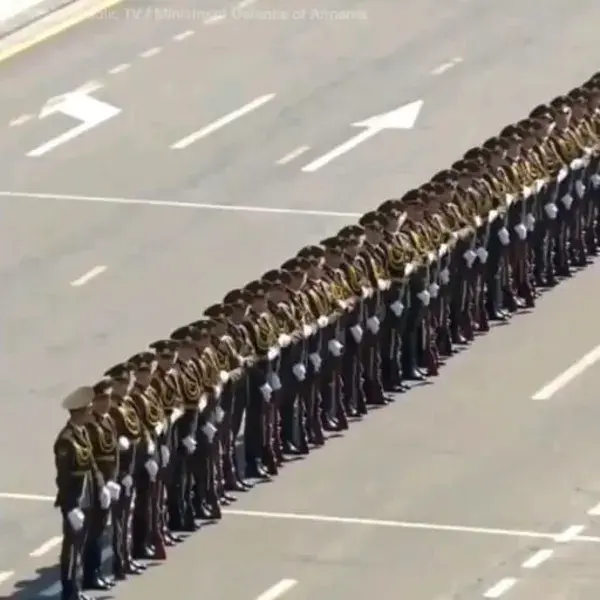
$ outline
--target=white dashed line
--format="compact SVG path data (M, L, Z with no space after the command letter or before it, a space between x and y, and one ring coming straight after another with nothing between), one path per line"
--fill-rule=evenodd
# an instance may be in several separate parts
M182 41L194 35L195 32L192 30L187 30L173 36L174 41Z
M587 513L588 515L593 516L600 516L600 503L598 503L598 504L591 508Z
M98 265L87 272L80 277L72 281L70 285L73 287L80 287L84 285L92 279L96 277L106 271L107 267L103 265Z
M555 541L558 543L564 543L572 541L580 535L584 531L585 527L584 525L575 525L568 528L564 531L555 537Z
M154 47L142 52L138 55L142 58L150 58L158 54L162 51L162 48L158 47Z
M13 576L14 576L15 572L13 571L0 571L0 584L1 584L5 582Z
M128 63L123 63L114 67L107 72L112 75L113 75L121 73L129 69L131 65Z
M268 589L259 596L258 596L256 600L276 600L282 596L298 584L298 580L288 579L283 579Z
M276 165L284 165L289 163L303 154L310 149L309 146L301 146L292 151L276 161Z
M235 9L242 9L247 8L257 2L257 0L242 0L236 5Z
M494 599L498 598L508 591L516 584L518 580L512 577L507 577L499 581L492 587L487 590L484 594L484 598Z
M526 569L532 569L536 568L542 564L552 556L555 550L549 549L542 549L533 554L530 558L525 561L521 566Z
M12 127L21 125L27 122L33 118L33 115L25 114L23 114L9 122L9 126Z
M431 75L440 75L446 72L462 62L464 60L459 57L455 57L450 61L443 63L439 65L431 71Z
M224 14L217 14L209 17L204 20L203 24L206 25L210 25L218 23L226 19Z
M594 364L600 359L600 345L598 345L553 380L535 393L532 397L533 400L548 400L557 392L569 384L573 380Z
M46 554L61 543L62 539L62 536L55 536L44 543L30 553L29 556L33 558L38 558Z

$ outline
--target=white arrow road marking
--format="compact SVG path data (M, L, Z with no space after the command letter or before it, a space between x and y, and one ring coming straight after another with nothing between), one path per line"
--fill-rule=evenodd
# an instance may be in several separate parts
M73 128L27 153L27 157L39 157L43 155L114 117L120 113L121 109L88 95L99 88L101 84L93 83L72 92L50 99L44 106L39 114L39 119L44 119L53 114L59 113L82 122Z
M257 98L251 102L236 110L220 118L202 129L187 136L171 145L171 149L179 150L184 149L195 142L208 136L234 121L266 104L275 98L275 94L269 94Z
M303 172L312 172L316 171L330 162L386 129L412 129L414 126L423 105L423 100L418 100L381 115L376 115L363 121L351 124L355 127L365 128L365 130L333 149L329 152L301 168Z

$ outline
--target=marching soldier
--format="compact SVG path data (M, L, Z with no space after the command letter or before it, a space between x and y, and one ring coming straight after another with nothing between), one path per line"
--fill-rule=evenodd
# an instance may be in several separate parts
M69 420L58 435L54 445L57 493L55 504L61 511L63 535L60 556L61 600L88 600L81 591L81 586L78 580L78 570L81 564L90 505L94 500L95 477L97 468L94 462L93 449L85 426L90 417L90 409L94 392L92 387L80 387L66 397L61 405L69 412Z
M92 448L95 463L97 467L96 482L99 492L93 499L90 511L83 556L83 588L87 590L106 591L113 587L115 581L102 577L102 553L104 532L107 524L111 503L120 501L121 485L117 483L119 450L118 449L118 434L116 425L109 413L111 406L111 390L109 381L100 381L93 388L93 393L90 416L85 426Z
M143 435L143 426L133 402L128 394L131 386L131 367L126 363L120 363L107 370L104 374L111 387L111 401L110 414L116 425L119 436L118 440L119 454L119 482L122 488L119 500L111 504L113 512L113 569L116 579L121 579L128 574L140 574L146 569L145 565L137 560L132 556L130 544L130 522L133 509L134 485L138 456L138 451Z
M155 366L155 355L150 352L141 352L130 358L127 362L133 372L133 386L129 394L142 425L142 439L137 449L136 466L134 477L134 489L135 495L132 519L132 556L136 559L147 559L166 560L166 549L162 534L154 525L159 521L155 517L158 506L158 481L161 461L159 445L159 438L165 426L165 418L163 408L151 389L151 383Z
M179 373L175 367L177 356L178 343L173 340L159 340L149 345L155 356L156 367L152 375L148 392L153 397L153 401L161 406L164 417L163 425L159 424L157 434L159 466L160 468L156 485L152 527L158 537L162 537L164 544L170 547L182 539L174 534L169 526L167 514L168 492L176 458L179 441L176 435L175 422L182 416L182 406L181 393L179 387Z

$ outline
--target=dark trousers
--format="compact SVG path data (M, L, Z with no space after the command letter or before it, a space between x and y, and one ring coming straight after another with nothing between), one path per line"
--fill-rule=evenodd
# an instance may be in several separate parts
M78 573L82 560L82 555L86 540L87 532L87 528L85 524L81 530L76 532L69 523L66 512L61 511L63 520L63 537L60 555L60 576L62 588L61 596L61 600L76 600L81 591L81 587L78 578Z

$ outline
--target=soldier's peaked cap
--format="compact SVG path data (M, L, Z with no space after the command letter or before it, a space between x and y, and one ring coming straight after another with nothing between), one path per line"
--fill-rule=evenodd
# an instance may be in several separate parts
M263 275L261 279L276 284L290 285L288 284L291 283L291 277L290 273L284 270L280 269L274 269L267 272Z
M223 318L227 318L232 315L233 309L229 306L224 303L217 303L210 306L204 310L203 315L215 319Z
M177 329L170 334L171 338L178 341L182 343L192 344L193 342L198 340L200 336L197 330L186 325Z
M552 111L549 106L542 104L536 107L530 112L529 117L538 119L539 118L552 118Z
M407 192L403 195L402 200L404 202L414 202L419 200L422 198L423 192L419 189L412 189Z
M281 265L281 269L285 270L289 272L298 272L303 271L301 264L303 259L299 257L295 257L287 260Z
M206 334L210 332L214 329L217 324L215 320L208 317L204 317L200 319L188 324L189 328L196 332L200 334Z
M359 225L348 225L340 229L337 235L340 237L359 237L364 234L364 228Z
M159 355L174 355L179 347L181 345L175 340L170 340L164 339L162 340L158 340L149 344L149 348L153 350Z
M330 237L325 239L320 242L322 246L329 250L340 249L342 245L340 238L336 236L337 237Z
M456 172L450 169L445 169L437 173L432 177L432 181L437 182L444 182L451 181L455 180L457 175Z
M223 304L238 304L242 303L244 298L244 294L242 290L238 289L234 289L227 293L223 299Z
M322 248L316 245L304 246L299 252L298 250L297 256L310 259L311 258L320 258L325 254Z
M100 397L105 395L109 395L112 391L113 383L110 379L104 378L99 381L92 387L93 391L94 397Z
M155 355L150 352L144 351L136 354L129 358L128 362L136 369L142 370L150 368L152 364L155 359Z
M84 409L90 405L94 396L94 389L90 386L81 386L69 394L62 402L63 408L69 411L74 411Z
M266 290L266 285L264 281L254 280L245 285L243 289L247 292L249 292L254 295L260 294L264 294Z
M110 377L116 379L120 379L125 377L129 377L132 367L128 362L126 362L117 364L105 371L104 376Z
M550 103L551 107L558 110L562 110L571 106L573 101L566 96L556 96Z
M385 224L385 220L382 214L376 211L369 211L360 217L359 224L364 227L381 227Z
M465 159L473 159L475 160L481 157L483 157L483 154L485 150L481 147L475 147L470 149L463 155L464 160Z
M509 137L520 136L520 132L518 129L514 124L510 124L502 129L500 136L505 138Z
M389 199L381 203L377 209L379 212L387 214L398 212L402 211L402 201L398 199Z

